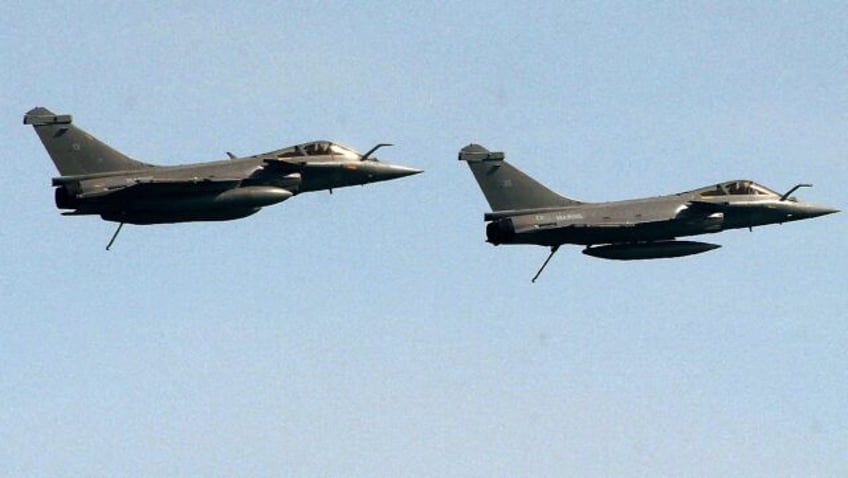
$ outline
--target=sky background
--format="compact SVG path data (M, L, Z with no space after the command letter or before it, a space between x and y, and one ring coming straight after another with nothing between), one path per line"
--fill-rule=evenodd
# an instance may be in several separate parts
M802 181L816 184L798 196L845 210L848 200L848 6L841 2L536 2L152 2L13 2L0 14L0 143L4 148L0 233L0 476L340 476L465 477L518 476L845 477L848 473L848 320L846 214L707 237L725 247L711 253L675 260L618 263L585 257L574 247L561 249L536 285L529 282L548 250L532 246L493 247L485 243L483 215L489 208L457 151L470 142L482 143L563 194L586 200L611 200L684 191L728 179L750 178L781 192ZM172 165L257 153L316 139L331 139L364 151L379 141L396 143L379 157L427 171L398 181L299 196L244 220L223 223L125 227L111 253L103 250L116 225L91 217L62 217L54 207L49 178L58 175L32 129L21 124L23 114L37 104L73 116L76 124L136 159Z

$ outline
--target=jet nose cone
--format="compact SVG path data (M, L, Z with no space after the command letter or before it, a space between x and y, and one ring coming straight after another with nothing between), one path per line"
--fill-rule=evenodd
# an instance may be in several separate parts
M372 160L356 164L357 169L358 169L366 174L365 182L374 182L391 180L421 173L422 170L410 167Z
M826 207L821 209L821 215L825 215L842 212L838 209L834 208L828 208Z
M413 175L418 174L423 172L423 170L405 166L387 164L385 168L381 171L381 175L388 179L392 179L404 177Z
M813 204L807 204L803 209L801 214L805 217L810 218L817 217L840 212L840 210L835 208Z

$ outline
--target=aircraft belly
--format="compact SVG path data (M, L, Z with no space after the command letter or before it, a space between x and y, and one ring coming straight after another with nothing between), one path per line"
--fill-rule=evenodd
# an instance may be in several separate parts
M290 198L293 194L285 189L268 186L247 186L212 194L172 195L136 198L118 203L109 203L101 199L100 213L104 219L137 224L146 224L197 221L212 221L236 219L248 216L255 213L262 207L278 203Z
M139 211L116 212L100 214L102 219L109 221L140 225L165 224L169 223L194 222L224 221L243 218L257 213L261 208L249 208L245 209L232 208L228 209L178 212L159 212L149 211L145 212Z

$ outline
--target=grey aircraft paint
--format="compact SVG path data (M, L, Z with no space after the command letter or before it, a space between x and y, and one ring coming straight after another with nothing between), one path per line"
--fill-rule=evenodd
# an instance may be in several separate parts
M416 174L422 170L379 161L370 155L378 149L389 144L379 144L363 155L347 147L328 141L317 141L241 158L231 155L229 160L174 166L157 166L132 159L72 124L71 115L58 115L43 107L36 107L25 114L22 123L32 125L61 175L53 179L56 207L66 210L62 215L98 215L105 220L121 223L107 248L111 245L123 224L154 224L196 221L222 221L241 218L254 214L264 207L284 201L297 194L388 180Z
M705 252L720 247L714 244L691 241L679 241L675 238L807 219L837 212L832 208L799 201L789 195L799 188L811 186L801 183L782 195L749 180L734 180L686 192L664 196L621 201L592 203L579 201L557 194L504 160L504 152L491 152L478 144L470 144L459 151L459 160L467 162L493 212L485 214L487 243L498 244L530 244L551 247L550 254L533 279L535 281L559 247L564 244L585 245L584 254L605 259L630 260L678 257Z

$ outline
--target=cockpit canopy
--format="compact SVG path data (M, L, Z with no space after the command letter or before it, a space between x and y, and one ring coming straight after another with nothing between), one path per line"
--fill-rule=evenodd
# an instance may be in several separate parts
M335 143L327 141L314 141L293 146L273 152L277 158L288 158L310 156L322 156L331 155L336 157L340 161L355 161L360 159L361 155L351 148Z
M737 180L723 183L711 188L705 188L698 191L701 197L731 196L736 195L775 196L781 195L763 186L748 180Z

